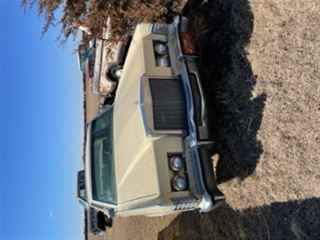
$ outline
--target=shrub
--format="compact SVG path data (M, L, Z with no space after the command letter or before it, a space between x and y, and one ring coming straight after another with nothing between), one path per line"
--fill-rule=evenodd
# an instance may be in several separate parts
M110 17L111 21L110 31L111 30L112 41L116 41L125 38L129 31L133 29L135 25L141 22L159 21L166 22L170 21L174 16L180 12L185 2L184 0L65 0L22 0L22 4L26 10L36 4L38 8L38 15L44 17L45 21L42 31L43 34L46 33L50 26L61 22L61 34L59 38L63 43L71 36L75 36L80 27L88 29L90 33L84 37L84 41L88 41L92 39L101 37L103 32L103 28L106 24L107 18ZM58 22L55 17L55 14L61 6L63 9L63 13L61 18Z

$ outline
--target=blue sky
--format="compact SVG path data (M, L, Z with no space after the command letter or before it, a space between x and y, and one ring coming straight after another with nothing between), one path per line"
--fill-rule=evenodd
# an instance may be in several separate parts
M14 240L83 239L83 210L76 200L76 171L81 167L83 131L82 88L82 82L74 51L76 44L70 41L64 48L58 46L56 39L59 34L59 28L51 28L44 38L40 39L40 33L43 22L37 16L34 9L24 14L18 0L0 0L0 45L1 49L0 66L1 73L0 104L0 240Z

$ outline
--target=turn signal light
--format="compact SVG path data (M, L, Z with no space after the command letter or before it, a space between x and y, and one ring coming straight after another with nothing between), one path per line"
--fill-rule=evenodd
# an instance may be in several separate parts
M194 43L193 38L190 32L182 32L181 34L182 46L182 50L183 54L190 55L195 55L197 53L195 44Z

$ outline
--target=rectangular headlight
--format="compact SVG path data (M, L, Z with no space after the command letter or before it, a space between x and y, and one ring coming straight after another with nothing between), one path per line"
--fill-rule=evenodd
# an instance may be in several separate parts
M164 23L155 23L151 25L151 33L157 34L161 34L166 35L168 32L168 25Z

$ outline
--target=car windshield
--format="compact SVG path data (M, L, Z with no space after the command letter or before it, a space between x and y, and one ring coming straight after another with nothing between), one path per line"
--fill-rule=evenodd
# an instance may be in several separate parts
M116 204L117 200L115 182L115 174L113 154L112 135L112 107L105 111L102 115L92 122L91 135L91 163L92 185L92 192L94 200L101 201L107 203Z

